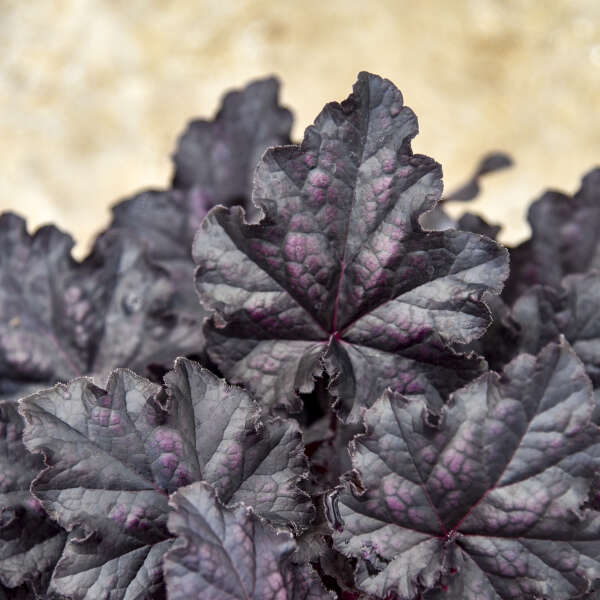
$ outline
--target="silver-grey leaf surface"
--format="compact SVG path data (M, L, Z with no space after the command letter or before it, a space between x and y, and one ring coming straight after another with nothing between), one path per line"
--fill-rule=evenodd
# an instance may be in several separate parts
M600 429L591 421L596 402L583 366L565 341L547 346L537 358L522 354L507 366L502 377L490 372L454 394L439 423L430 423L423 401L410 401L387 394L366 412L367 434L357 437L351 454L362 488L345 485L336 501L341 525L333 534L335 546L345 555L358 558L359 587L382 598L394 593L401 600L416 600L425 590L438 589L443 600L519 600L533 597L542 600L568 600L587 593L600 579L600 513L583 507L588 498L593 476L600 466Z
M32 391L82 375L98 375L101 381L114 367L129 367L143 374L153 362L170 366L175 357L201 348L202 338L198 323L192 328L176 308L174 284L165 270L149 262L143 247L136 240L124 238L110 232L98 239L90 256L81 264L71 257L72 239L52 226L43 227L32 235L28 234L24 220L9 212L0 216L0 393L4 399L17 399Z
M38 587L47 584L53 569L62 552L66 537L65 531L47 516L41 504L30 492L30 485L43 466L41 456L29 454L22 441L23 422L14 404L3 401L0 405L0 584L13 588L26 583Z
M193 362L185 359L178 359L173 371L164 376L170 398L170 409L175 427L182 432L185 450L195 457L197 467L192 480L202 479L212 484L224 503L243 502L272 523L280 525L291 524L300 530L313 519L313 507L308 495L300 490L299 483L309 474L301 432L297 422L291 419L262 418L259 405L251 399L247 392L236 386L230 386Z
M412 153L410 141L417 133L417 120L392 82L361 72L351 96L341 104L329 103L306 132L302 145L267 150L256 172L253 199L266 215L261 224L246 224L240 208L217 208L210 212L194 242L197 287L204 305L215 314L205 329L208 354L230 380L247 384L256 396L269 405L298 409L297 391L309 392L325 361L332 376L340 414L357 421L362 406L370 406L389 384L405 394L424 395L437 402L482 371L479 359L455 355L445 343L466 342L481 335L489 323L489 312L480 299L485 291L499 293L508 271L506 251L491 240L475 234L453 231L423 232L417 220L436 204L442 191L440 166L430 158Z
M213 489L205 483L195 483L180 490L172 496L171 502L174 509L169 518L168 527L177 539L165 557L164 570L170 600L182 600L192 598L199 600L323 600L333 598L323 588L311 565L296 565L291 560L296 544L289 532L272 528L251 509L242 504L228 509L220 503Z
M41 227L33 236L27 233L25 221L12 213L5 213L0 216L0 375L2 380L27 383L66 380L85 372L89 359L89 337L91 333L87 328L88 308L73 282L77 276L77 265L71 256L72 238L52 226Z
M161 560L171 541L166 527L169 493L194 481L205 480L213 484L225 503L242 500L275 523L303 527L313 518L311 499L296 486L307 475L302 439L296 422L278 419L261 420L258 407L242 389L230 387L194 362L179 358L173 371L166 376L164 388L123 369L112 372L105 392L85 377L45 390L23 400L21 410L26 419L24 439L29 450L45 454L47 467L35 480L32 489L50 515L69 531L69 540L52 578L51 591L78 600L146 598L146 594L163 594Z
M557 340L560 334L564 335L586 367L586 371L595 387L600 386L600 271L592 270L584 274L574 274L563 278L561 286L557 288L537 285L531 287L517 299L513 307L511 318L520 326L520 335L515 345L527 352L534 353L538 351L547 343Z
M174 288L173 312L185 326L190 335L194 333L186 352L199 353L203 350L202 324L206 314L201 305L194 287L194 265L191 252L193 237L209 209L215 204L212 195L195 188L189 191L181 190L146 190L120 202L113 207L113 219L108 230L127 239L134 238L144 247L150 261L166 271ZM187 353L181 350L180 355Z
M176 281L170 273L156 262L150 260L144 246L137 240L120 235L118 231L112 230L98 237L92 253L81 266L80 284L93 307L87 326L94 335L90 341L91 348L89 365L82 375L93 374L108 375L113 368L127 367L140 374L147 374L147 367L153 363L170 368L176 357L202 351L203 341L200 329L201 319L198 315L186 310L186 303L182 302Z

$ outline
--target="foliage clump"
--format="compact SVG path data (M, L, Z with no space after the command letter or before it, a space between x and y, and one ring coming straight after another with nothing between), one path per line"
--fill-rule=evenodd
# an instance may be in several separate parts
M72 238L50 225L28 235L24 220L10 212L0 217L0 598L280 600L355 599L416 600L566 600L600 594L600 325L600 167L588 173L574 197L548 191L530 207L531 239L509 250L494 240L499 228L468 212L456 223L443 211L444 201L468 201L477 195L481 177L512 162L504 153L487 155L466 185L443 199L441 167L431 158L411 152L418 121L391 81L361 72L348 99L327 104L297 146L290 141L291 113L278 104L278 81L269 78L227 95L214 121L193 120L178 141L171 189L144 191L115 205L111 225L99 235L89 256L79 263L71 257Z

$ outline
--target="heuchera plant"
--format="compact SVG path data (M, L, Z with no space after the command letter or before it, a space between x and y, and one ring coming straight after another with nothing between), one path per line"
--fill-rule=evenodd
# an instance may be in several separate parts
M99 235L89 256L79 263L71 257L72 238L50 225L30 235L22 218L10 213L0 216L0 599L169 600L566 600L600 598L600 238L600 167L588 173L575 196L547 191L530 209L531 239L508 251L495 241L499 228L470 213L455 222L443 211L444 202L472 200L479 193L481 176L512 164L503 152L485 156L465 185L442 199L442 168L431 158L411 152L411 141L418 131L416 117L391 81L361 72L348 99L327 104L298 146L290 143L291 113L278 104L278 81L269 78L227 95L214 121L192 121L178 141L171 189L144 191L115 205L111 225Z

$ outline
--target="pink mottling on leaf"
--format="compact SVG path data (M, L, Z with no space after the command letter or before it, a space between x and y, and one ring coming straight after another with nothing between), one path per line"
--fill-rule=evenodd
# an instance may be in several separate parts
M327 187L330 183L330 177L325 173L321 171L312 171L309 177L309 180L312 185L323 188Z
M300 263L304 261L307 249L307 239L304 235L298 234L288 234L286 239L284 252L288 259Z

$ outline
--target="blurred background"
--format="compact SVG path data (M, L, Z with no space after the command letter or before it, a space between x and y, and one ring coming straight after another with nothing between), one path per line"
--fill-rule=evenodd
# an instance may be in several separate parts
M78 256L86 249L92 235L109 222L109 205L141 188L167 186L172 172L170 158L177 136L191 117L212 117L224 92L257 77L275 73L282 81L282 101L295 112L294 138L298 139L326 102L346 98L359 70L369 70L391 79L404 93L405 102L418 114L421 132L412 147L443 163L446 191L451 191L469 177L481 155L491 150L507 150L517 162L513 168L486 177L481 198L467 208L505 226L501 239L512 244L529 234L524 218L527 205L547 187L574 192L583 173L600 162L600 0L434 0L409 1L319 0L225 0L211 1L189 0L0 0L0 210L13 209L27 216L30 229L52 220L78 240ZM454 204L454 214L466 208Z

